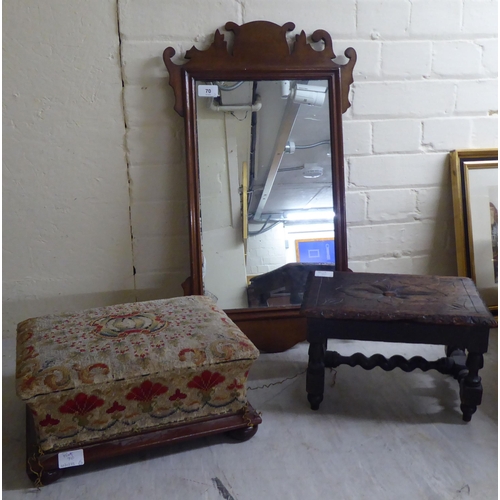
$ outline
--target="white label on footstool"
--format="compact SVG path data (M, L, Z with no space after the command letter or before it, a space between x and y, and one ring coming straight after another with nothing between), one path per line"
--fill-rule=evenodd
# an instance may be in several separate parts
M316 270L315 272L315 276L318 277L327 277L331 278L334 276L334 272L332 271L328 271Z
M58 461L59 469L78 466L84 465L84 457L83 448L78 450L74 450L65 452L58 453Z

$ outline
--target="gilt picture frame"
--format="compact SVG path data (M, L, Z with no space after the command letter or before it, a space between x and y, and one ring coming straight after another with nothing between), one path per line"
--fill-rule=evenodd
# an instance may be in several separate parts
M453 202L455 235L458 275L470 277L475 283L486 305L493 311L497 312L498 308L498 149L465 149L452 151L450 155L450 160Z

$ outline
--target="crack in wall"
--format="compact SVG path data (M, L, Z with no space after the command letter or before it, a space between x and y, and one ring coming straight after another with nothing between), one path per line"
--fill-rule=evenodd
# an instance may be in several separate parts
M128 145L128 125L124 91L125 87L125 80L123 63L122 58L122 44L120 24L120 0L116 0L116 22L118 41L119 46L118 51L118 61L120 68L122 86L121 99L122 112L125 131L124 140L125 158L129 200L129 226L131 242L131 249L134 296L136 302L138 300L137 293L136 277L135 254L134 238L132 220L132 187L130 169L130 165Z

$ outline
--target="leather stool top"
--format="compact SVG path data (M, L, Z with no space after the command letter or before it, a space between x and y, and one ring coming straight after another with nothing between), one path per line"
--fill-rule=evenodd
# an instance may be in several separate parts
M483 302L474 283L470 278L414 275L318 271L310 273L300 313L307 317L327 319L341 319L375 321L404 321L448 325L479 325L497 327L495 319Z

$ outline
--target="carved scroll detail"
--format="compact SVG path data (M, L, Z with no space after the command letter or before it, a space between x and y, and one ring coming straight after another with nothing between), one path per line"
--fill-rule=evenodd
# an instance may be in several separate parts
M353 69L357 59L357 55L355 50L351 46L345 50L344 55L350 60L345 65L341 67L341 88L342 94L342 113L345 113L351 105L349 98L349 92L350 86L353 82Z
M163 59L169 73L169 83L172 88L174 92L175 100L174 109L180 116L184 117L184 110L182 98L181 66L176 65L171 59L175 56L175 50L173 47L169 47L164 50L163 55Z
M182 68L188 71L197 70L209 70L214 74L223 69L243 73L261 72L266 70L277 71L290 71L306 69L329 70L341 68L341 85L342 113L350 107L348 96L350 86L353 82L352 74L356 59L356 51L349 47L344 54L349 60L344 66L333 61L335 57L331 36L325 30L316 30L310 38L315 43L324 41L324 50L316 50L308 43L304 30L296 36L291 48L287 39L287 33L295 29L294 23L288 22L282 26L266 21L255 21L241 25L231 22L226 23L225 29L234 35L231 54L228 50L227 43L218 29L215 33L213 43L205 50L199 50L194 46L185 53L186 63L178 65L172 61L175 51L171 46L164 50L163 59L170 75L170 83L175 95L175 111L184 117L182 93Z

